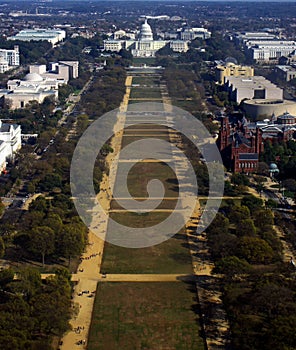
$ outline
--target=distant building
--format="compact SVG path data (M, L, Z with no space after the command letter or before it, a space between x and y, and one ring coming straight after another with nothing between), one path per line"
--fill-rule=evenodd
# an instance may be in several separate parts
M286 56L293 52L296 48L296 41L274 40L267 41L257 40L252 40L254 41L249 41L245 43L247 54L253 59L258 62L266 63L270 63L277 62L282 56Z
M275 36L277 35L266 32L240 32L234 34L233 39L237 45L243 45L247 42L251 40L273 40L278 39L278 36Z
M287 141L295 138L296 132L296 117L286 112L281 115L277 117L273 115L270 120L266 119L264 121L249 123L248 126L249 130L255 131L258 127L261 131L263 141L269 140L273 142L275 141L279 142L280 141Z
M289 81L296 78L296 68L292 66L284 65L277 65L275 68L275 72L276 76L283 80L288 81Z
M152 30L146 19L142 26L139 35L137 39L129 39L125 40L121 39L128 34L123 31L118 31L114 33L113 38L104 40L104 50L107 51L119 52L122 49L130 50L134 57L154 57L157 51L162 48L168 44L173 51L180 52L186 52L188 49L188 45L186 41L180 42L180 40L154 40ZM126 35L122 35L125 33Z
M239 76L231 76L229 77L225 77L225 86L229 93L231 100L232 100L239 104L241 102L245 99L276 99L283 100L283 90L278 87L272 83L268 80L261 76L255 76L247 78L243 78Z
M253 77L254 75L254 68L250 66L243 66L235 64L231 62L229 62L223 65L218 65L215 67L215 71L216 79L221 85L225 82L225 78L233 76L248 77Z
M276 117L281 115L286 112L293 114L291 115L296 115L296 103L290 100L274 99L255 99L251 100L244 100L242 106L247 116L252 118L254 120L262 120L267 118L271 118L272 115L276 116Z
M74 78L78 78L79 73L78 70L79 66L79 62L77 61L61 61L57 62L51 62L49 65L49 69L47 72L46 65L30 65L29 68L29 72L31 73L35 73L39 74L42 78L46 79L52 79L56 80L60 82L60 84L67 84L69 80L70 79Z
M296 62L296 50L295 50L288 55L286 56L281 56L278 61L279 65L286 65L295 64Z
M169 46L173 51L178 52L184 52L188 51L189 47L188 48L188 43L187 41L179 40L172 40L171 42L170 40Z
M9 80L7 84L8 88L8 93L4 95L4 100L8 105L12 109L23 108L31 101L37 101L38 103L42 103L46 97L51 97L56 100L58 97L58 90L59 82L55 80L51 79L52 80L41 78L43 77L36 73L30 73L22 80Z
M191 41L198 38L204 40L209 39L211 36L211 32L204 28L185 28L181 31L180 36L181 40L187 41Z
M232 120L231 123L227 116L222 116L221 121L221 125L217 141L217 145L221 153L224 164L226 168L234 172L245 173L249 173L256 172L258 168L259 157L264 149L264 141L270 140L272 142L287 141L295 138L296 134L296 117L288 113L285 113L278 117L273 116L270 120L266 120L258 122L250 122L244 117L240 120Z
M8 70L12 68L20 65L19 52L19 46L15 45L14 48L15 49L0 49L0 73L3 73Z
M51 97L56 101L58 98L58 89L60 85L67 84L70 78L78 78L78 61L60 61L57 63L50 63L50 69L46 71L46 65L29 65L29 72L23 80L17 79L9 80L7 83L7 91L3 91L2 95L6 104L12 109L23 108L31 101L37 101L38 103L42 103L46 97Z
M231 124L228 117L223 116L221 122L221 126L217 142L217 145L220 151L225 167L233 172L242 173L252 173L257 171L260 153L263 151L262 134L261 130L257 128L251 131L249 130L247 121L244 117L242 121L235 124Z
M21 147L21 127L20 125L4 123L0 119L0 171L6 170L7 161L11 160L15 154Z
M37 29L28 29L22 30L14 36L6 38L8 39L6 40L11 40L30 41L47 41L54 45L62 41L66 38L66 33L64 30L54 29L43 29L39 28Z

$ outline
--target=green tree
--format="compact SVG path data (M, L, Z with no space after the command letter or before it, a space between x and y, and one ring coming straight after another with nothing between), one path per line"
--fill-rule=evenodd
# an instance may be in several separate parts
M258 210L254 211L252 215L254 219L256 227L260 228L261 230L265 228L265 227L269 227L273 225L274 225L274 216L272 210L268 209L260 209L262 210Z
M0 287L1 289L5 287L7 284L12 282L14 277L14 271L11 269L7 269L0 271Z
M69 264L70 265L71 258L77 256L79 256L82 252L84 248L85 244L85 238L83 232L81 229L80 225L70 224L66 224L63 228L60 235L59 236L59 242L58 242L61 253L64 257L68 258Z
M244 236L240 239L238 243L237 254L238 257L244 259L250 263L255 264L266 264L271 262L274 257L274 254L272 249L268 243L262 239L255 237Z
M239 257L234 256L230 256L223 258L215 263L215 268L213 269L213 273L220 273L224 274L228 276L232 276L236 274L241 274L246 273L250 271L251 267L246 261L238 258Z
M4 255L5 251L5 245L2 237L0 237L0 257L1 259Z
M5 209L5 206L2 201L0 197L0 218L3 214Z
M50 228L46 226L38 226L40 227L33 228L30 234L30 242L29 249L35 254L41 254L42 260L42 266L44 266L45 262L45 256L53 253L54 252L54 248L55 236L54 231Z
M248 218L249 219L244 219L237 223L236 232L237 236L241 236L239 237L246 236L253 236L253 238L256 234L256 228L252 219Z
M260 198L255 197L255 196L251 194L249 195L244 196L241 202L242 207L243 206L247 206L250 210L252 213L256 210L261 209L263 205L263 200Z
M248 207L244 205L238 206L237 207L236 205L231 207L231 210L229 214L229 218L230 222L235 224L236 225L237 225L243 220L249 219L250 217L250 211Z

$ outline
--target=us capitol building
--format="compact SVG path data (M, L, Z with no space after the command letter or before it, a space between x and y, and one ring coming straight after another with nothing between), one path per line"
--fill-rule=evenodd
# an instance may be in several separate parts
M145 18L145 22L142 24L138 39L121 40L119 35L114 34L114 39L109 39L104 41L104 50L107 51L119 52L122 49L130 50L134 57L154 57L156 52L163 47L168 44L170 48L174 51L179 52L186 52L188 49L188 41L182 40L153 40L153 33L151 28L146 19ZM124 31L120 31L123 38L126 34Z

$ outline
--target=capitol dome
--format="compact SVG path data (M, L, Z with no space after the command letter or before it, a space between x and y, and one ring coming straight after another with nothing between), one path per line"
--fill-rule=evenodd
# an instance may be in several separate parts
M141 27L140 34L140 39L143 40L153 40L153 35L151 27L147 22L147 18L144 23Z
M30 82L42 82L43 80L43 79L39 74L35 73L29 73L25 76L24 80Z

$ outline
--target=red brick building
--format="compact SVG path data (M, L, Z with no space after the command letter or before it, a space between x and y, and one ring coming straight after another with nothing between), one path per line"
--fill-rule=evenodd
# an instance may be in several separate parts
M225 166L228 170L241 173L251 173L257 171L260 152L263 152L262 132L258 127L254 130L249 130L247 122L245 118L240 122L233 124L229 123L229 117L223 116L221 122L221 127L217 143L219 149Z

